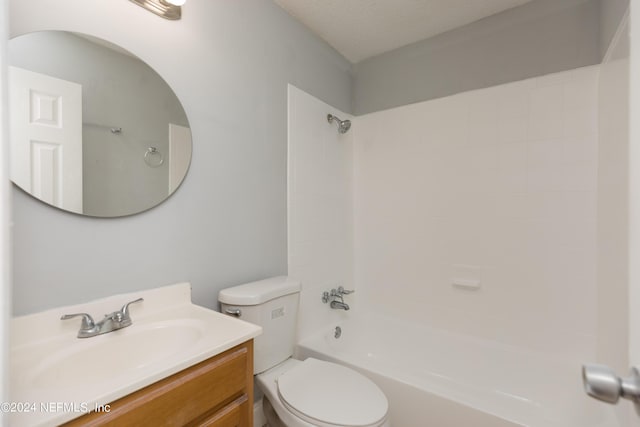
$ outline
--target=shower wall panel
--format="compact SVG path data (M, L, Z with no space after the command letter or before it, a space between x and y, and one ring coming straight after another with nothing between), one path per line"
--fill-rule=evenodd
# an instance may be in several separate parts
M358 117L355 123L355 284L367 305L396 316L458 332L543 351L588 357L595 352L596 310L596 198L598 135L598 66L591 66L378 112Z
M344 120L352 117L289 84L288 94L288 274L302 281L299 312L298 333L303 337L340 319L349 312L331 309L328 304L322 302L322 293L338 286L353 290L353 203L352 186L353 164L352 156L354 128L341 135L335 123L328 123L327 114L336 115ZM345 298L350 307L355 308L356 293Z

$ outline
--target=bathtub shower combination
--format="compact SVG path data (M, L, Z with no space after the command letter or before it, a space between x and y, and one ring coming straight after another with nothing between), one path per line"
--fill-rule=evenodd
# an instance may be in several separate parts
M334 325L300 342L297 347L297 358L302 359L312 357L339 363L357 370L369 377L381 388L389 400L391 421L395 427L422 427L426 426L447 427L469 426L478 427L574 427L615 425L612 407L603 405L585 396L580 380L580 368L575 362L524 349L439 330L375 313L350 315L349 319ZM336 327L341 329L337 338Z
M311 357L345 365L371 378L388 398L390 422L397 427L607 427L619 425L617 407L596 402L583 391L581 366L601 358L598 318L598 237L600 149L599 140L599 111L614 111L600 104L604 78L599 65L547 75L376 112L353 118L292 86L289 90L288 274L302 282L296 357L300 360ZM357 291L355 296L323 305L322 293L340 286ZM353 122L346 133L337 133L335 127L348 129L335 115Z

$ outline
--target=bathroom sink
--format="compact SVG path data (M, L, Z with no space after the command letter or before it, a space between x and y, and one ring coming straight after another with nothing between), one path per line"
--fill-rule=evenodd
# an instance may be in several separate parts
M27 381L35 387L73 387L80 373L84 381L95 383L108 381L117 373L152 365L174 356L195 345L204 335L205 323L182 319L177 321L152 323L138 328L127 328L94 339L83 339L50 355L34 368Z
M15 402L28 402L35 405L30 410L11 413L9 421L12 426L54 426L75 418L101 405L107 404L236 346L261 334L260 327L191 303L191 291L188 282L161 288L111 297L89 303L59 308L31 315L13 318L11 325L10 380L10 401ZM95 318L120 307L122 303L142 296L145 301L131 308L132 326L88 338L77 338L81 319L60 320L61 315L69 313L91 313ZM53 402L54 410L49 409Z

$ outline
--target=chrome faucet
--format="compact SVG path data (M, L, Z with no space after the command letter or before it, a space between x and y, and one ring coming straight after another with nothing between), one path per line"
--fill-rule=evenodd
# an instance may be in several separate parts
M82 317L81 327L80 328L77 335L78 338L86 338L107 333L130 326L132 323L129 310L129 305L135 303L142 302L143 298L138 299L127 303L120 310L105 315L103 319L96 323L90 315L86 313L65 314L61 318L61 320L65 320L77 317Z
M354 290L345 290L341 285L336 289L331 289L331 291L327 291L323 292L322 299L323 303L330 303L330 307L333 309L342 309L348 311L350 308L348 304L344 302L344 296L355 292Z
M348 311L350 308L348 304L341 301L334 300L330 302L330 307L333 309L342 309L346 311Z

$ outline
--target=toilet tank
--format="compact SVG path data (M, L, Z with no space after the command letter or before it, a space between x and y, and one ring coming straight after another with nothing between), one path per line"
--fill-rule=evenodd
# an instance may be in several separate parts
M261 326L263 330L262 334L254 339L254 375L267 370L292 356L294 352L299 296L301 285L299 281L287 276L280 276L223 289L219 293L218 299L221 304L221 312L236 316L240 319Z

